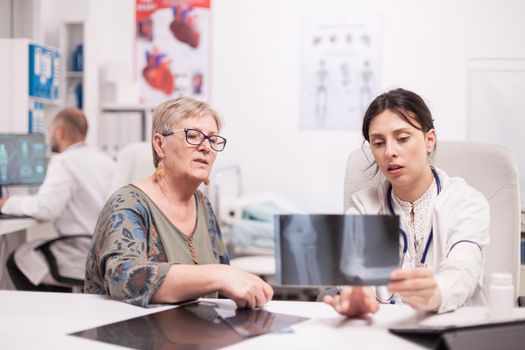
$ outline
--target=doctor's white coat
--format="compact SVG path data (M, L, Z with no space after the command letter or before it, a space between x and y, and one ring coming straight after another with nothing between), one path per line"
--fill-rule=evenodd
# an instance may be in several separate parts
M484 264L484 248L489 242L489 204L482 194L467 184L462 178L450 177L442 170L436 169L441 182L442 190L432 203L431 217L425 230L424 242L426 243L432 227L433 238L426 261L426 265L434 274L443 299L437 312L444 312L453 310L463 305L484 305L485 301L482 291ZM352 195L348 214L390 214L386 197L389 182L385 180L380 185L367 188ZM408 236L408 254L414 254L414 246L413 237ZM395 213L399 215L402 211L396 201L392 200ZM408 223L400 216L401 227L408 233ZM413 267L408 259L404 259L403 268ZM403 242L400 238L400 250L403 250Z

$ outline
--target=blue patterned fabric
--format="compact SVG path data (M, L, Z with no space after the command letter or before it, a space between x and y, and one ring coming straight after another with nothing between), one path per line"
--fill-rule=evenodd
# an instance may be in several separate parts
M168 262L164 251L159 233L152 218L151 207L152 203L141 190L131 184L123 187L112 195L101 212L93 237L92 245L88 254L86 265L85 293L104 294L129 303L142 306L147 306L151 298L164 279L172 263ZM208 233L214 255L220 263L229 265L229 259L219 226L209 202L202 193L196 192L197 205L204 205Z

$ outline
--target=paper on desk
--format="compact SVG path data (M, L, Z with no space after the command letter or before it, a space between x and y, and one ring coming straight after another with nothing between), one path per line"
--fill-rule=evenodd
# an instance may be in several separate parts
M441 314L432 315L419 322L419 325L425 327L441 327L464 326L490 322L489 321L489 317L488 308L484 307L471 307L467 308L460 308L452 312Z
M427 328L443 328L457 326L461 326L478 325L492 323L497 323L522 320L525 320L525 308L514 308L508 318L502 319L491 320L489 314L489 309L486 307L463 307L449 313L433 315L424 319L418 323L421 326Z

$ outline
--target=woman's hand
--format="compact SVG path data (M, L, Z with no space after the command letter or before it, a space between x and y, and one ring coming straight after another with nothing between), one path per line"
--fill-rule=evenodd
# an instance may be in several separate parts
M396 269L391 274L391 280L387 288L392 292L400 295L404 299L406 303L414 308L429 311L436 311L439 307L441 303L441 294L437 285L437 283L432 272L425 268L413 268L409 269Z
M377 312L379 305L376 299L373 291L371 287L345 287L341 293L341 294L334 297L330 296L326 296L323 301L331 306L339 313L345 316L360 316L369 313L373 313Z
M233 300L239 308L253 308L264 305L267 302L273 297L273 290L270 285L257 276L233 266L221 265L222 268L219 273L218 277L220 285L219 292L226 297Z

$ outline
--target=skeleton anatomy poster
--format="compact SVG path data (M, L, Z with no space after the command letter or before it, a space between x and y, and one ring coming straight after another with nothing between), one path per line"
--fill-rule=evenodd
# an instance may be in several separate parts
M184 96L189 96L205 101L209 99L209 65L210 37L209 33L210 13L210 0L136 0L136 64L139 82L141 102L147 104L155 105L171 97Z
M303 22L301 80L301 117L300 124L301 128L318 129L360 129L362 117L368 105L378 92L380 83L380 44L379 40L380 24L379 19L370 18L356 19L322 20L305 18Z

